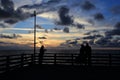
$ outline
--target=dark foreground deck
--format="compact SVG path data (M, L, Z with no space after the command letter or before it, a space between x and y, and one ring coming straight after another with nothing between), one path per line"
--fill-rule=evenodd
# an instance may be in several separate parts
M93 53L92 55L91 62L91 66L84 64L79 65L81 64L75 62L75 60L78 55L79 54L65 54L59 53L61 54L46 53L43 57L43 61L42 65L41 62L40 64L41 58L37 56L39 55L33 56L33 54L24 54L16 55L4 56L0 56L0 80L70 80L68 79L77 80L75 79L84 80L92 80L90 79L99 80L110 80L108 79L117 80L115 79L120 80L120 53L108 54L104 54L106 53L101 54Z
M83 66L71 66L67 65L69 66L57 65L56 66L50 65L35 65L31 66L18 69L20 70L15 70L5 73L0 77L1 78L0 80L70 80L68 79L77 80L75 79L82 80L108 80L110 79L115 80L119 80L120 78L120 67L104 67L106 66L102 67L98 66L91 67L85 66L87 67Z

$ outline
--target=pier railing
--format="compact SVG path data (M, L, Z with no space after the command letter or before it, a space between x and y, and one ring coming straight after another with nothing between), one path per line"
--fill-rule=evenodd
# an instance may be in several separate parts
M0 73L6 72L12 70L20 68L31 65L35 64L39 64L41 62L38 62L42 59L40 57L39 59L39 54L36 54L35 56L32 54L21 54L17 55L13 55L5 56L0 56ZM78 66L83 65L84 67L84 64L80 64L75 62L75 60L78 55L77 53L68 53L70 54L64 53L45 53L43 57L42 64L53 65L65 65ZM109 54L99 53L101 54L94 53L90 56L92 56L91 59L91 66L120 66L120 55L119 53Z

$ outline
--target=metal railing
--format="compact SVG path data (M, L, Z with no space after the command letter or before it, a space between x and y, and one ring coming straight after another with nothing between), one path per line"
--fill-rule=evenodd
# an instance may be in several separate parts
M34 60L34 55L32 54L18 54L20 55L16 54L18 55L1 56L0 57L0 73L6 72L12 70L20 68L34 64L40 64L40 63L41 57L40 59L39 54L36 54L35 59L37 60ZM65 65L78 66L82 64L80 64L75 62L76 57L80 54L76 53L68 53L70 54L64 53L45 53L43 57L42 62L41 64L54 65ZM91 66L120 66L120 55L119 53L109 54L99 53L101 54L93 53L91 56ZM84 65L83 63L82 65Z

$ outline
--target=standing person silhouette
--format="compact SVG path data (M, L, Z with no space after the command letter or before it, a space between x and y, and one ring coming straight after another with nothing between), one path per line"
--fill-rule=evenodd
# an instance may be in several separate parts
M43 45L42 45L39 52L40 52L39 55L39 64L42 64L43 56L46 49L45 50Z
M92 54L91 46L87 43L86 42L85 50L86 60L88 61L86 61L88 64L88 66L91 66L91 52Z
M81 64L79 65L83 65L85 62L85 47L82 43L81 45L80 52L77 58L76 57L76 62L79 63Z

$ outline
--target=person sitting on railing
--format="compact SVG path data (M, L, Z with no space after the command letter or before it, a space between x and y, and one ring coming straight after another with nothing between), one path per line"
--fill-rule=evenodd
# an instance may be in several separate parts
M42 64L43 57L44 53L46 50L44 47L44 45L42 45L39 52L40 52L39 55L39 64Z

